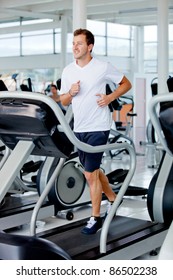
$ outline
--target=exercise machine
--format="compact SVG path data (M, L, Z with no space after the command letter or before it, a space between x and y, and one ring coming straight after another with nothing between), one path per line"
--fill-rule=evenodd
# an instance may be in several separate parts
M56 156L60 158L58 163L47 183L34 208L31 219L30 228L30 235L33 237L46 239L56 246L60 246L72 259L132 259L153 249L160 247L167 233L168 226L163 223L147 221L119 216L113 219L116 211L126 191L133 176L136 166L136 156L133 147L127 143L116 143L99 146L94 147L80 142L75 136L61 110L53 100L46 96L39 94L24 92L24 95L20 92L2 92L0 95L0 138L12 151L10 155L0 171L1 184L0 193L0 202L2 200L22 166L30 154L43 155L55 158ZM46 198L50 191L53 183L61 172L65 162L74 146L85 151L94 153L111 149L127 149L130 159L130 166L126 177L118 193L117 198L112 206L111 210L104 222L101 232L91 238L80 233L81 227L86 223L86 219L71 223L64 226L55 228L48 232L42 232L38 234L36 231L36 223L40 209L45 202ZM15 243L17 252L20 252L19 243L20 235L17 236L18 244L15 241L15 235L6 232L0 236L0 258L5 258L3 253L8 247L9 253L11 245ZM13 258L22 259L22 255L18 254ZM10 236L13 241L9 243ZM11 169L11 174L8 173ZM13 121L10 122L11 117Z
M58 159L57 165L45 188L40 196L33 213L33 217L37 216L37 213L41 206L44 202L54 182L61 171L67 157L68 158L73 149L74 145L79 148L91 151L92 152L108 150L112 148L120 147L121 148L125 146L132 157L133 153L133 149L127 144L113 144L96 147L90 147L90 146L80 142L74 135L61 110L57 106L55 102L48 97L38 94L26 93L24 94L16 92L10 93L6 92L1 94L0 99L0 124L1 122L0 135L1 139L6 146L12 151L2 168L0 172L1 181L0 198L0 202L2 200L9 189L17 174L30 154L39 155L53 158L57 157ZM127 175L128 180L124 188L124 192L134 172L135 166L135 158L133 158L134 163L133 164ZM31 228L35 228L35 218L33 223L31 221ZM65 137L67 133L69 138ZM122 199L118 197L117 201ZM10 169L10 175L8 172Z
M111 128L110 133L109 139L109 143L122 142L127 142L132 145L134 146L132 139L128 136L130 136L131 125L132 123L131 121L134 116L136 116L136 114L134 114L131 112L133 109L133 98L130 96L122 96L117 99L116 99L109 104L109 108L112 113L114 112L118 112L118 116L122 108L124 104L132 104L132 108L131 111L128 112L126 116L126 126L123 126L121 121L119 121L119 116L115 123L115 129ZM114 89L115 91L116 85L114 85L106 84L106 93L107 95L111 94ZM114 152L116 151L109 151L109 154L112 159L123 152L127 152L124 150L125 149ZM119 132L121 131L125 132L123 133ZM113 90L112 88L113 86Z
M46 125L51 127L52 138L51 138L47 140L46 136L41 134L45 132L41 126L37 132L39 122L37 125L35 122L35 128L36 132L26 132L25 129L28 131L26 127L31 127L28 129L34 130L33 124L35 120L33 115L31 118L24 116L31 113L31 109L26 106L25 115L20 114L19 108L24 110L26 105L22 103L17 105L12 101L7 102L2 100L1 107L1 114L3 117L1 121L2 126L5 127L1 131L1 139L13 152L10 156L8 162L9 162L13 155L15 150L14 148L18 142L20 143L18 139L28 139L33 138L27 135L34 135L40 133L42 137L41 140L37 140L37 145L32 153L32 154L46 156L46 160L51 158L52 162L56 159L54 166L57 166L61 160L61 156L64 154L60 151L68 151L68 154L66 154L66 160L73 150L74 145L70 142L63 132L56 130L56 124L51 122L51 117L54 118L50 113L49 116L50 121L48 121L48 111L45 119ZM15 174L12 174L7 180L5 188L1 187L1 196L4 196L9 188L9 187L13 181L13 177L11 176L16 176L16 171L21 169L17 166L15 168ZM27 157L31 153L27 153L24 149L25 145L27 144L26 140L23 143L24 148L20 151L21 157L22 157L22 152L27 154L23 155L24 159L22 158L20 164L21 168ZM58 155L54 154L54 150L55 148L52 143L52 139L54 137L58 137L57 141L59 146ZM72 161L68 161L64 160L63 166L61 166L61 172L65 162L65 166L71 165ZM21 126L20 137L14 129L19 129ZM40 118L43 118L44 114L40 109ZM116 147L118 144L113 144L109 146L112 147ZM83 184L82 183L80 194L84 188ZM13 122L10 126L10 119L13 118ZM72 182L69 182L69 190L70 190ZM5 167L3 166L2 170L7 169L6 164ZM12 109L12 114L10 110L13 106L15 113ZM33 141L36 141L36 135ZM48 148L50 144L50 152ZM118 145L120 147L125 145ZM14 168L11 167L12 172ZM61 178L57 176L60 181ZM6 91L6 97L8 96ZM74 200L80 200L78 198ZM25 125L23 125L25 121ZM110 148L108 147L107 150ZM59 128L62 129L62 127ZM50 168L47 169L50 170Z
M144 145L151 144L149 145L156 143L156 138L155 131L153 125L151 121L151 120L150 118L147 124L146 131L146 136L147 140L146 142L142 141L140 141L140 145ZM157 82L158 78L156 77L151 80L151 95L152 97L156 95L157 95L158 91L158 84Z
M32 161L30 161L24 164L8 189L7 193L3 197L0 202L0 229L3 230L13 227L16 227L28 222L29 223L34 206L38 198L38 192L35 184L31 178L26 180L25 173L29 174L28 173L36 171L41 161L37 161L37 162L32 164L31 165ZM1 152L0 171L5 164L11 153L11 149L9 148L1 142ZM54 213L54 206L49 203L45 203L40 212L40 218L43 218ZM9 175L11 171L7 173Z
M33 236L25 236L8 234L3 231L0 231L0 246L1 250L0 255L0 260L16 260L20 259L25 260L70 260L71 258L64 250L50 241L45 239L40 238Z
M24 164L20 170L20 177L16 176L16 177L12 184L12 188L8 189L8 195L6 192L5 198L2 199L0 210L0 215L1 229L7 229L11 227L19 226L30 221L32 211L37 200L37 191L40 196L46 186L49 179L57 165L61 157L45 156L44 159L35 162L31 160ZM50 215L62 215L69 220L73 219L73 208L85 204L90 203L89 189L83 174L83 170L78 160L76 153L72 153L63 166L59 175L52 184L52 187L39 214L40 218L43 218ZM66 118L69 123L71 122L71 118L70 107L66 113ZM36 175L31 177L31 179L25 178L27 174L38 171ZM34 195L27 195L28 191L34 191ZM7 157L2 157L2 167ZM74 149L72 144L71 148L70 152ZM10 150L6 145L6 149ZM63 214L61 210L67 210L63 212ZM20 120L18 124L20 125ZM14 189L16 185L16 189Z
M172 240L173 232L173 188L172 190L173 182L173 93L158 95L152 98L150 103L149 110L151 121L156 132L160 143L164 152L160 165L158 170L151 181L149 188L148 205L150 215L152 220L156 220L162 223L169 225L169 229L165 239L161 247L159 255L159 259L173 259L173 244Z
M134 105L133 98L132 96L126 96L126 95L120 97L109 104L109 108L111 112L117 111L119 113L124 105L127 104L131 104L131 108L129 112L127 112L126 117L126 122L124 127L122 124L123 123L119 121L115 121L115 129L111 128L110 133L110 135L108 141L110 143L119 143L126 142L130 144L133 148L135 151L135 147L132 139L130 136L130 134L133 122L133 118L137 116L137 114L133 113L133 109ZM107 175L109 181L115 189L115 192L118 192L124 179L125 178L128 171L129 170L122 169L118 169L108 174ZM145 197L147 194L148 190L145 188L138 187L134 186L128 186L128 188L125 194L125 195L130 196L140 196ZM116 157L122 154L123 153L127 153L126 149L115 150L110 150L108 153L111 158L111 159ZM108 95L112 92L111 85L107 84L106 87L106 94ZM115 89L116 85L113 85L114 90ZM116 185L114 184L118 181ZM117 159L121 159L121 156L120 158Z
M146 145L146 146L148 150L148 167L152 168L156 167L158 168L161 159L162 153L163 152L159 149L159 145L156 132L152 123L151 119L149 119L146 130L146 134L147 142L140 141L140 145ZM152 97L156 96L158 93L158 78L156 77L152 79L151 84L151 89ZM173 90L173 77L169 76L169 77L166 82L169 92L172 92Z

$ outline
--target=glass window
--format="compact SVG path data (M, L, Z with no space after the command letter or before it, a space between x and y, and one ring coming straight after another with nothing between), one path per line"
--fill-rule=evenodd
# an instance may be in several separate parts
M144 59L147 60L152 59L150 60L157 59L157 43L144 43Z
M173 41L173 24L170 24L169 27L169 41Z
M27 37L23 37L22 40L22 55L29 55L44 54L48 54L53 53L53 35L45 34L43 35L31 36Z
M172 59L173 57L173 42L170 42L169 45L169 58Z
M123 25L119 24L111 23L107 23L107 36L110 37L126 38L130 38L130 26Z
M130 40L121 39L113 38L107 38L107 52L108 56L111 55L109 56L114 56L129 57L130 55Z
M157 26L144 26L144 42L157 42Z
M169 73L173 73L173 60L169 60Z
M100 35L105 36L106 32L106 26L105 22L98 21L88 20L87 21L87 29L91 31L94 35Z
M54 31L56 33L61 33L61 28L55 28Z
M61 51L61 34L59 33L55 33L55 53L60 53Z
M15 33L11 34L4 34L0 35L0 39L11 38L18 37L21 35L18 33Z
M130 57L134 57L134 53L135 45L134 40L132 40L130 41L131 45L130 52Z
M52 34L53 32L53 30L51 29L49 30L40 30L32 31L22 32L22 36L30 36L35 35L48 34Z
M130 29L130 35L131 33L130 38L133 39L135 38L135 30L136 30L135 26L131 26Z
M22 21L22 25L26 25L37 24L42 23L51 22L54 20L50 19L37 19L33 20L30 20Z
M95 42L93 52L97 54L98 55L106 55L106 38L104 37L99 36L95 36Z
M19 26L20 24L20 22L18 21L16 22L12 22L4 23L0 23L0 28L11 27L15 26Z
M145 73L156 73L157 71L157 60L149 60L147 61L148 60L144 61L144 65Z
M68 53L72 53L72 49L73 35L72 33L68 33L67 40L67 51Z
M19 37L14 37L3 39L5 40L1 39L0 40L0 55L1 57L14 56L19 56L20 54L20 37L18 36Z

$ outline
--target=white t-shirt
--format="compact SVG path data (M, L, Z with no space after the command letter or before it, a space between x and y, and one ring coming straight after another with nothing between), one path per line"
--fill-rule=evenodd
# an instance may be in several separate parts
M116 84L120 83L124 75L119 71L112 65L110 63L101 61L93 57L92 59L86 66L82 67L78 66L75 61L70 64L64 68L61 79L61 89L60 94L68 92L72 84L80 81L80 92L76 96L72 98L72 106L74 117L74 132L80 132L103 131L110 130L112 122L112 118L111 113L108 106L102 108L98 106L97 101L99 97L95 95L99 93L102 94L106 94L106 83L112 82Z

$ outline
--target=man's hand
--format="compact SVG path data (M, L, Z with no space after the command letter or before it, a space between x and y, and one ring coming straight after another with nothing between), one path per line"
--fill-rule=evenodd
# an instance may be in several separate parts
M108 104L112 102L111 101L109 95L101 94L97 94L95 95L99 97L97 101L98 106L100 107L104 107L110 105Z
M77 95L79 93L80 89L80 81L77 82L71 85L71 90L70 88L69 93L72 97Z

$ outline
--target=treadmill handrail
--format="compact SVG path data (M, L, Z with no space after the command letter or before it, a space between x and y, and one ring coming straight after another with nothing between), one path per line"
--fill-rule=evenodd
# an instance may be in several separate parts
M122 185L112 206L110 211L105 220L101 231L100 242L100 253L106 253L106 244L108 232L111 222L115 214L117 209L120 204L125 193L127 189L134 174L136 167L136 154L134 153L134 149L130 149L129 151L130 161L130 167L125 179Z
M58 120L62 126L64 132L70 141L79 149L83 150L83 151L92 153L101 152L113 149L118 149L123 148L128 150L132 148L131 147L128 143L115 143L103 145L96 146L92 146L88 144L84 143L77 139L77 138L70 127L62 111L55 101L49 97L39 93L27 92L22 91L22 92L15 91L11 92L6 91L2 91L1 93L0 91L0 99L5 98L3 99L11 98L15 98L19 99L24 98L37 101L41 101L47 104L53 111Z
M74 146L83 151L93 153L98 152L102 152L113 149L125 149L128 151L130 158L130 167L124 182L123 183L111 210L106 219L102 229L100 241L100 252L106 252L106 247L107 235L112 218L123 196L126 191L129 184L134 174L136 166L136 156L134 147L127 142L119 143L106 144L106 145L93 146L84 143L77 139L74 133L68 123L63 113L60 108L53 99L49 97L39 93L25 92L24 91L20 92L16 91L12 92L1 91L0 94L0 99L5 98L3 99L12 98L16 98L18 99L25 98L29 100L41 101L48 105L53 111L57 119L62 127L63 131ZM47 195L47 187L50 187L49 181L47 185L41 196L38 200L34 209L34 214L31 219L31 231L34 235L35 232L34 227L36 223L36 219L38 214L38 212L41 206L41 201L44 201L44 194Z
M161 124L158 117L158 113L157 111L159 103L164 102L173 101L173 93L166 93L164 94L156 95L151 98L149 104L148 110L151 121L152 124L157 134L159 140L165 151L171 156L172 156L172 153L168 147L167 143L162 132L162 129Z

